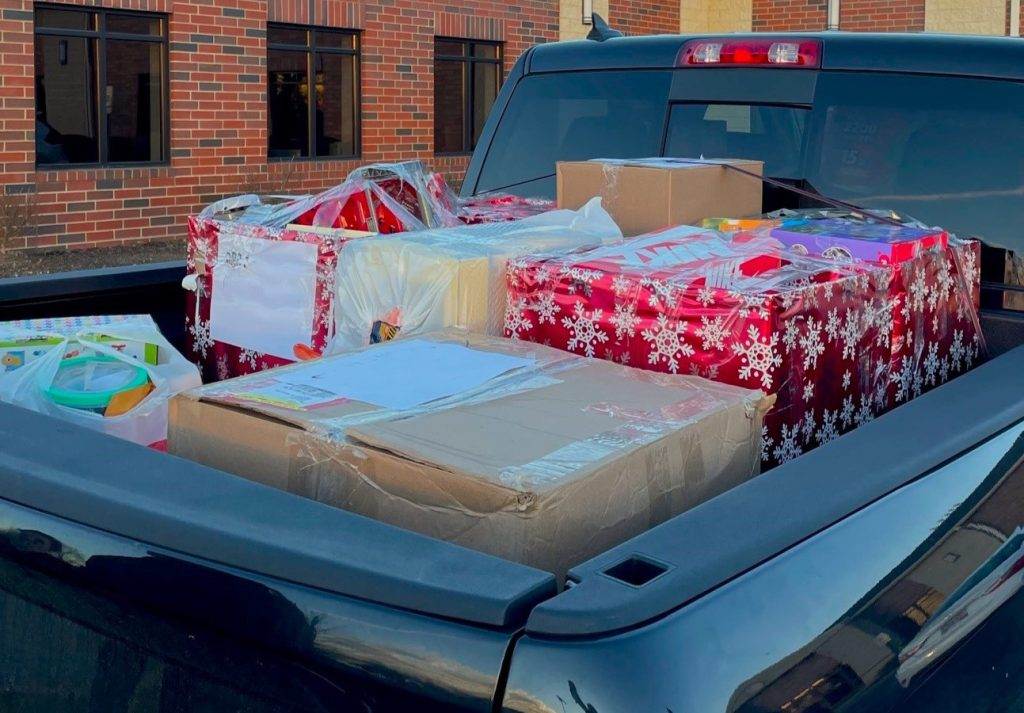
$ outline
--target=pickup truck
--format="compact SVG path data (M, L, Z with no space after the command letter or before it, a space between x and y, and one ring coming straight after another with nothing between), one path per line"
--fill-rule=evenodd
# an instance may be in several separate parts
M552 197L556 161L599 157L694 156L761 158L768 175L804 189L869 207L886 207L984 241L982 322L990 359L976 369L847 434L574 567L560 592L551 574L434 540L7 405L0 405L0 702L2 710L417 710L611 713L617 711L1004 711L1024 707L1024 348L1024 318L1011 308L1022 288L1004 282L1009 251L1024 249L1024 43L1020 39L840 33L626 38L598 31L593 39L533 47L508 75L471 160L462 191L467 195L499 190ZM182 339L182 262L0 281L0 319L94 313L151 313L173 341ZM768 186L764 209L807 206L807 196Z

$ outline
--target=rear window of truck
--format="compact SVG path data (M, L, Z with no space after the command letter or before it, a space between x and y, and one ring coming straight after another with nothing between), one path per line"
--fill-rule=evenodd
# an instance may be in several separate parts
M668 156L722 158L734 157L764 159L769 176L802 180L821 193L871 207L892 208L931 224L942 225L960 234L981 237L991 245L1013 248L1023 243L1024 212L1024 84L1010 81L872 72L820 72L812 103L755 104L744 100L741 82L735 82L736 101L693 97L669 104L667 90L672 71L571 72L527 77L519 84L499 125L481 172L477 192L507 187L517 193L553 196L555 161L605 157ZM765 76L752 68L750 82Z
M557 161L599 157L620 158L657 155L660 150L671 75L670 71L641 71L569 72L528 76L520 82L499 124L483 165L476 192L514 189L522 195L554 196L554 166Z

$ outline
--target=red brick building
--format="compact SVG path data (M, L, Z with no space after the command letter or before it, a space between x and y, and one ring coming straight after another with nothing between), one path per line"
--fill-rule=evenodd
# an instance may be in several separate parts
M532 44L579 36L586 31L581 14L590 6L628 34L823 29L836 9L842 29L916 30L963 26L963 7L989 18L979 31L1011 30L1010 7L1019 12L1020 0L926 0L902 0L496 0L176 0L67 0L45 3L28 0L0 0L0 202L0 238L7 215L25 209L32 215L9 246L17 248L99 245L182 236L185 216L217 197L242 191L316 191L338 182L357 164L419 157L458 184L493 95L516 58Z

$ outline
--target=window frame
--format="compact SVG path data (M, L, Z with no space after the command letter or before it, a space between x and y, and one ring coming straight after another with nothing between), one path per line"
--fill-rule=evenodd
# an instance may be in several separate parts
M169 14L85 5L38 3L33 6L33 13L42 10L70 11L96 15L96 29L89 30L41 27L33 16L33 72L36 72L34 53L38 36L70 37L97 40L96 97L97 142L97 161L72 163L38 163L38 153L33 145L35 171L54 171L97 168L135 168L166 167L170 165L170 135L169 34ZM162 96L161 101L161 159L142 161L108 161L108 130L103 111L107 72L106 43L108 39L138 41L161 45L162 58L161 81ZM107 19L109 15L140 17L160 20L162 31L161 36L111 31L107 31Z
M462 149L455 151L441 151L437 149L436 123L434 133L434 155L444 157L470 156L476 148L473 137L474 119L473 111L475 95L474 68L477 63L497 65L497 90L499 91L504 82L504 42L495 40L486 40L452 37L437 35L434 39L434 81L437 82L437 61L459 61L467 65L463 78L463 106L464 120L462 142ZM465 47L463 55L449 55L436 53L438 42L456 43ZM474 52L475 45L491 46L496 49L496 58L477 57ZM434 112L436 122L436 99L435 101Z
M270 87L269 66L266 67L265 87L267 94L267 133L266 156L268 162L317 161L348 161L360 158L362 149L362 108L361 55L362 39L360 30L274 22L268 22L266 26L267 34L266 50L302 52L306 55L307 80L312 88L317 53L353 56L353 85L356 90L354 113L354 153L343 155L316 155L316 114L314 110L314 91L309 91L307 99L307 156L271 156L269 92ZM299 30L307 33L307 41L304 45L270 42L270 31L274 29ZM353 40L353 49L317 45L317 36L319 32L351 36Z

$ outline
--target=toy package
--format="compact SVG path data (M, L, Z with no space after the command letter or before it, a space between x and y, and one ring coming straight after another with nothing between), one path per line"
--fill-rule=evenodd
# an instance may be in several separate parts
M166 440L168 399L175 393L197 386L200 382L198 371L166 341L150 317L141 315L47 319L0 323L0 359L5 367L0 371L0 400L27 408L144 445L159 447Z
M793 221L770 229L770 235L791 251L803 254L817 255L838 260L860 260L884 263L896 263L911 259L921 252L934 247L945 249L948 244L948 234L940 229L924 229L905 226L834 219Z

